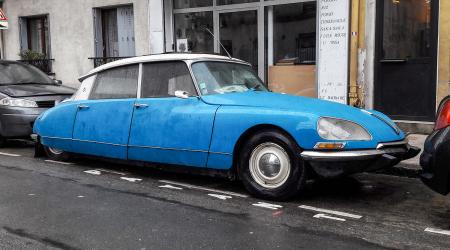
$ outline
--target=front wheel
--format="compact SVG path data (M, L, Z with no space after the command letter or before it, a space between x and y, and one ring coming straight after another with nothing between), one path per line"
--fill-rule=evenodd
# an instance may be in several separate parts
M266 199L273 200L285 200L290 198L299 193L305 184L306 178L306 173L304 164L299 155L300 150L295 142L282 132L266 130L259 133L250 138L242 148L239 163L239 176L247 190L255 196Z
M44 150L46 154L51 160L60 161L68 161L70 158L70 154L62 150L46 146L44 146Z

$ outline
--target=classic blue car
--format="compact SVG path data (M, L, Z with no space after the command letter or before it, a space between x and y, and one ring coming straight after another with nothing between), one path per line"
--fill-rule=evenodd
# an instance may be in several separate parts
M71 99L42 114L35 123L34 131L48 156L57 160L64 160L72 153L111 158L135 162L194 167L209 170L220 170L239 178L251 194L268 199L286 199L298 193L304 187L306 178L335 177L393 166L402 160L418 155L419 149L410 146L405 139L405 134L387 117L379 112L362 110L348 106L321 100L269 92L249 64L243 61L217 55L197 54L163 54L122 60L101 66L80 78L81 86Z

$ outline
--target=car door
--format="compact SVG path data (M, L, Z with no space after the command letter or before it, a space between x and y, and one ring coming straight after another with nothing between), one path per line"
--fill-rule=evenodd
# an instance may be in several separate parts
M215 113L218 106L206 104L199 99L186 63L181 61L142 64L142 71L141 98L136 102L133 120L131 126L128 154L129 159L143 161L199 167L205 167L207 162L209 148ZM184 98L175 97L175 91L185 91L189 94Z
M88 100L79 103L73 129L72 150L77 153L106 157L122 159L127 159L127 147L131 122L137 95L139 64L114 68L98 73L90 94Z

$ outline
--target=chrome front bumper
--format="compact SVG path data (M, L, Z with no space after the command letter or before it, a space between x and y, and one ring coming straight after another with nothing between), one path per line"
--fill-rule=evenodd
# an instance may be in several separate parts
M353 159L356 160L362 160L366 159L371 158L385 154L398 154L407 153L413 146L409 145L407 140L402 141L385 143L379 143L376 149L364 150L356 150L324 151L304 151L299 155L305 160L322 160L326 161L330 160L339 161L345 161ZM415 156L409 157L411 158Z
M397 164L401 161L414 157L420 152L420 149L409 145L407 140L395 142L383 143L378 144L377 149L361 150L322 151L304 151L300 154L303 160L307 162L320 177L336 177L361 172L368 172L390 167L391 167Z

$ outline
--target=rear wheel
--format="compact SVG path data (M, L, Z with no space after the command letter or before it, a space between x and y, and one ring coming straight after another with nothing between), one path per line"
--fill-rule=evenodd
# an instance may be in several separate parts
M300 150L294 141L282 132L267 130L259 133L250 138L241 149L241 153L239 161L239 176L247 190L255 196L266 199L275 200L286 200L299 193L305 184L306 176L305 168L303 162L298 154Z
M60 161L68 161L70 158L70 154L62 150L46 146L44 146L44 150L46 154L51 160Z
M4 138L0 135L0 147L1 147L5 146L6 142L6 139Z

